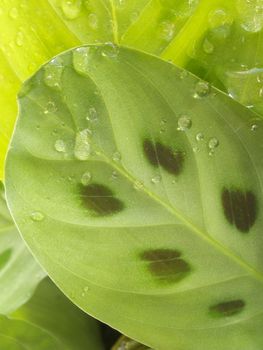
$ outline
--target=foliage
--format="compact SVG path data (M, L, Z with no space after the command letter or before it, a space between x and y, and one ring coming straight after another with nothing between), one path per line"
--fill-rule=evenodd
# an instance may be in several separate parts
M45 276L44 269L69 299L88 313L146 345L123 336L112 349L122 349L199 350L262 350L263 340L261 335L262 317L262 240L261 236L263 75L262 56L263 0L44 0L35 1L2 0L0 7L0 150L0 180L4 174L4 163L8 146L5 179L8 203L13 220L6 205L3 184L0 199L0 323L1 329L0 346L9 349L104 349L112 346L112 341L102 344L96 323L70 303ZM18 93L19 115L14 132L17 113L16 100Z

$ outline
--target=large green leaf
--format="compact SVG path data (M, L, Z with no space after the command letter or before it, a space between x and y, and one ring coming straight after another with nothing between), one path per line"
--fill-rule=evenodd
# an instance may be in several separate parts
M6 350L21 350L25 349L40 350L100 350L104 349L100 339L97 323L81 311L76 308L55 286L49 279L45 279L39 286L31 300L14 313L8 317L4 316L0 316L0 348Z
M257 117L254 113L185 71L152 56L128 49L107 45L81 47L54 59L26 83L20 95L20 115L7 160L7 193L10 208L24 237L34 253L55 281L70 298L83 309L134 339L158 349L217 350L261 350L263 345L262 329L263 274L262 243L262 144L263 128L252 128ZM39 214L32 221L32 213Z
M112 42L119 43L158 55L188 69L218 86L246 105L254 108L263 115L262 98L263 93L262 62L262 39L263 9L262 0L103 0L42 0L38 1L16 0L2 0L0 4L0 87L1 122L0 137L0 179L2 176L4 159L16 116L16 95L21 83L33 73L39 66L56 54L81 43Z
M7 314L15 310L29 299L37 285L45 275L45 274L32 256L19 234L8 211L4 195L4 189L2 184L0 181L0 287L0 314Z

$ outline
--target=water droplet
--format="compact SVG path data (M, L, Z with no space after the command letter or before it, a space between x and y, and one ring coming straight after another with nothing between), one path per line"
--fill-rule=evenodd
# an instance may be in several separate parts
M182 115L178 120L178 126L177 130L184 131L185 131L191 128L192 124L192 122L191 118L186 115Z
M66 152L66 145L64 141L60 139L59 139L55 141L54 147L57 152L61 152L62 153Z
M210 28L217 28L221 26L228 25L232 24L233 20L233 18L231 14L225 11L227 10L220 8L209 13L209 22Z
M82 3L82 0L62 0L61 2L61 6L63 13L66 18L71 20L76 19L80 15Z
M89 13L88 20L88 21L90 28L94 30L98 28L98 18L96 14L92 13L90 15Z
M54 113L58 110L57 109L55 102L51 101L49 101L46 106L44 110L44 114Z
M117 171L113 171L111 176L113 180L116 180L118 177L118 172Z
M187 77L188 77L188 72L186 70L182 70L180 73L179 77L182 81L183 80Z
M32 212L30 215L30 218L34 221L38 221L38 222L43 220L44 218L44 214L38 211L34 211L36 212Z
M88 171L86 171L82 176L81 181L82 185L87 186L90 182L92 178L92 174Z
M262 98L263 96L263 87L259 89L259 97Z
M160 26L160 34L161 38L169 42L170 41L173 39L175 31L175 27L174 23L167 21L163 22L162 22Z
M253 132L257 130L258 129L258 125L256 124L252 124L251 127L251 131L253 131Z
M214 149L214 148L218 147L219 143L219 140L217 138L213 137L214 138L210 138L208 144L208 145L210 149Z
M142 181L136 180L133 186L135 190L142 190L144 186L144 183Z
M64 68L62 61L58 58L55 58L48 64L44 67L44 81L47 86L59 90L61 89L61 79Z
M117 162L121 160L121 156L120 152L117 151L113 153L112 159Z
M154 175L156 176L152 177L151 181L153 184L157 184L161 182L161 176L159 175Z
M75 144L74 153L76 158L83 161L89 159L91 151L90 141L91 133L89 129L87 129L77 132L75 140Z
M21 46L19 47L23 46L24 42L24 35L20 30L17 34L16 38L16 42L17 46Z
M209 83L203 81L199 81L196 85L195 87L195 91L193 97L199 99L197 98L202 98L208 96L210 93L210 87Z
M86 119L91 122L94 123L98 121L98 115L97 110L93 107L89 108L89 109Z
M11 8L11 9L9 13L9 15L12 19L16 19L18 16L19 15L18 10L16 7L15 7Z
M119 47L114 44L110 42L108 43L106 43L102 48L102 49L101 53L103 57L114 58L116 58L118 56L119 52Z
M199 143L199 141L203 141L204 139L204 134L200 132L196 134L196 139Z
M263 72L261 72L257 75L256 79L258 83L263 83Z
M203 43L203 49L206 54L210 54L213 53L214 49L214 45L206 38Z
M85 297L86 295L89 291L89 287L87 286L83 288L82 293L81 292L82 297Z
M90 52L91 48L89 47L82 47L75 49L73 52L73 65L75 70L80 73L85 73L88 71L90 58Z

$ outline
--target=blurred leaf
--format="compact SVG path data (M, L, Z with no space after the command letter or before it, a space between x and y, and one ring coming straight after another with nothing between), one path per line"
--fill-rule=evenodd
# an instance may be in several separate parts
M44 273L31 254L20 236L9 213L4 196L4 189L2 184L0 181L0 287L0 314L8 314L16 309L30 298L36 287L41 280L46 275Z
M0 345L1 349L16 350L24 349L41 350L92 350L102 350L104 349L101 343L99 333L97 322L89 317L73 305L57 288L49 279L45 279L38 287L35 294L30 301L14 313L8 317L4 316L0 316L0 326L1 330L0 339Z

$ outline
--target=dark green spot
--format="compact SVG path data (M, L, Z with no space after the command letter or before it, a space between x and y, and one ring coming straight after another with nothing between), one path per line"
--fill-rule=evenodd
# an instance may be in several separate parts
M210 307L210 311L213 315L220 316L233 316L239 313L243 310L245 306L245 302L243 300L239 299L237 300L233 300L226 302L216 304Z
M91 211L94 214L100 216L105 216L114 214L119 212L124 209L124 205L122 201L115 197L114 193L107 187L103 185L94 183L87 186L79 185L79 189L82 203L84 207Z
M8 249L6 250L0 254L0 270L5 266L10 259L12 254L12 250L10 249Z
M243 191L237 189L231 190L224 188L222 194L222 203L224 211L225 216L231 225L235 225L238 230L245 233L248 232L255 222L257 213L257 201L255 195L251 191L247 191L243 192Z
M148 267L150 272L156 277L161 280L168 282L177 282L184 278L189 273L191 269L189 264L185 260L181 258L181 252L177 250L171 249L157 249L155 250L149 250L145 251L140 255L141 259L148 262Z
M151 165L155 167L159 165L163 167L168 173L175 175L179 175L182 170L184 161L184 157L183 153L179 151L175 152L170 147L166 146L159 142L154 143L150 140L146 139L143 144L144 153Z

